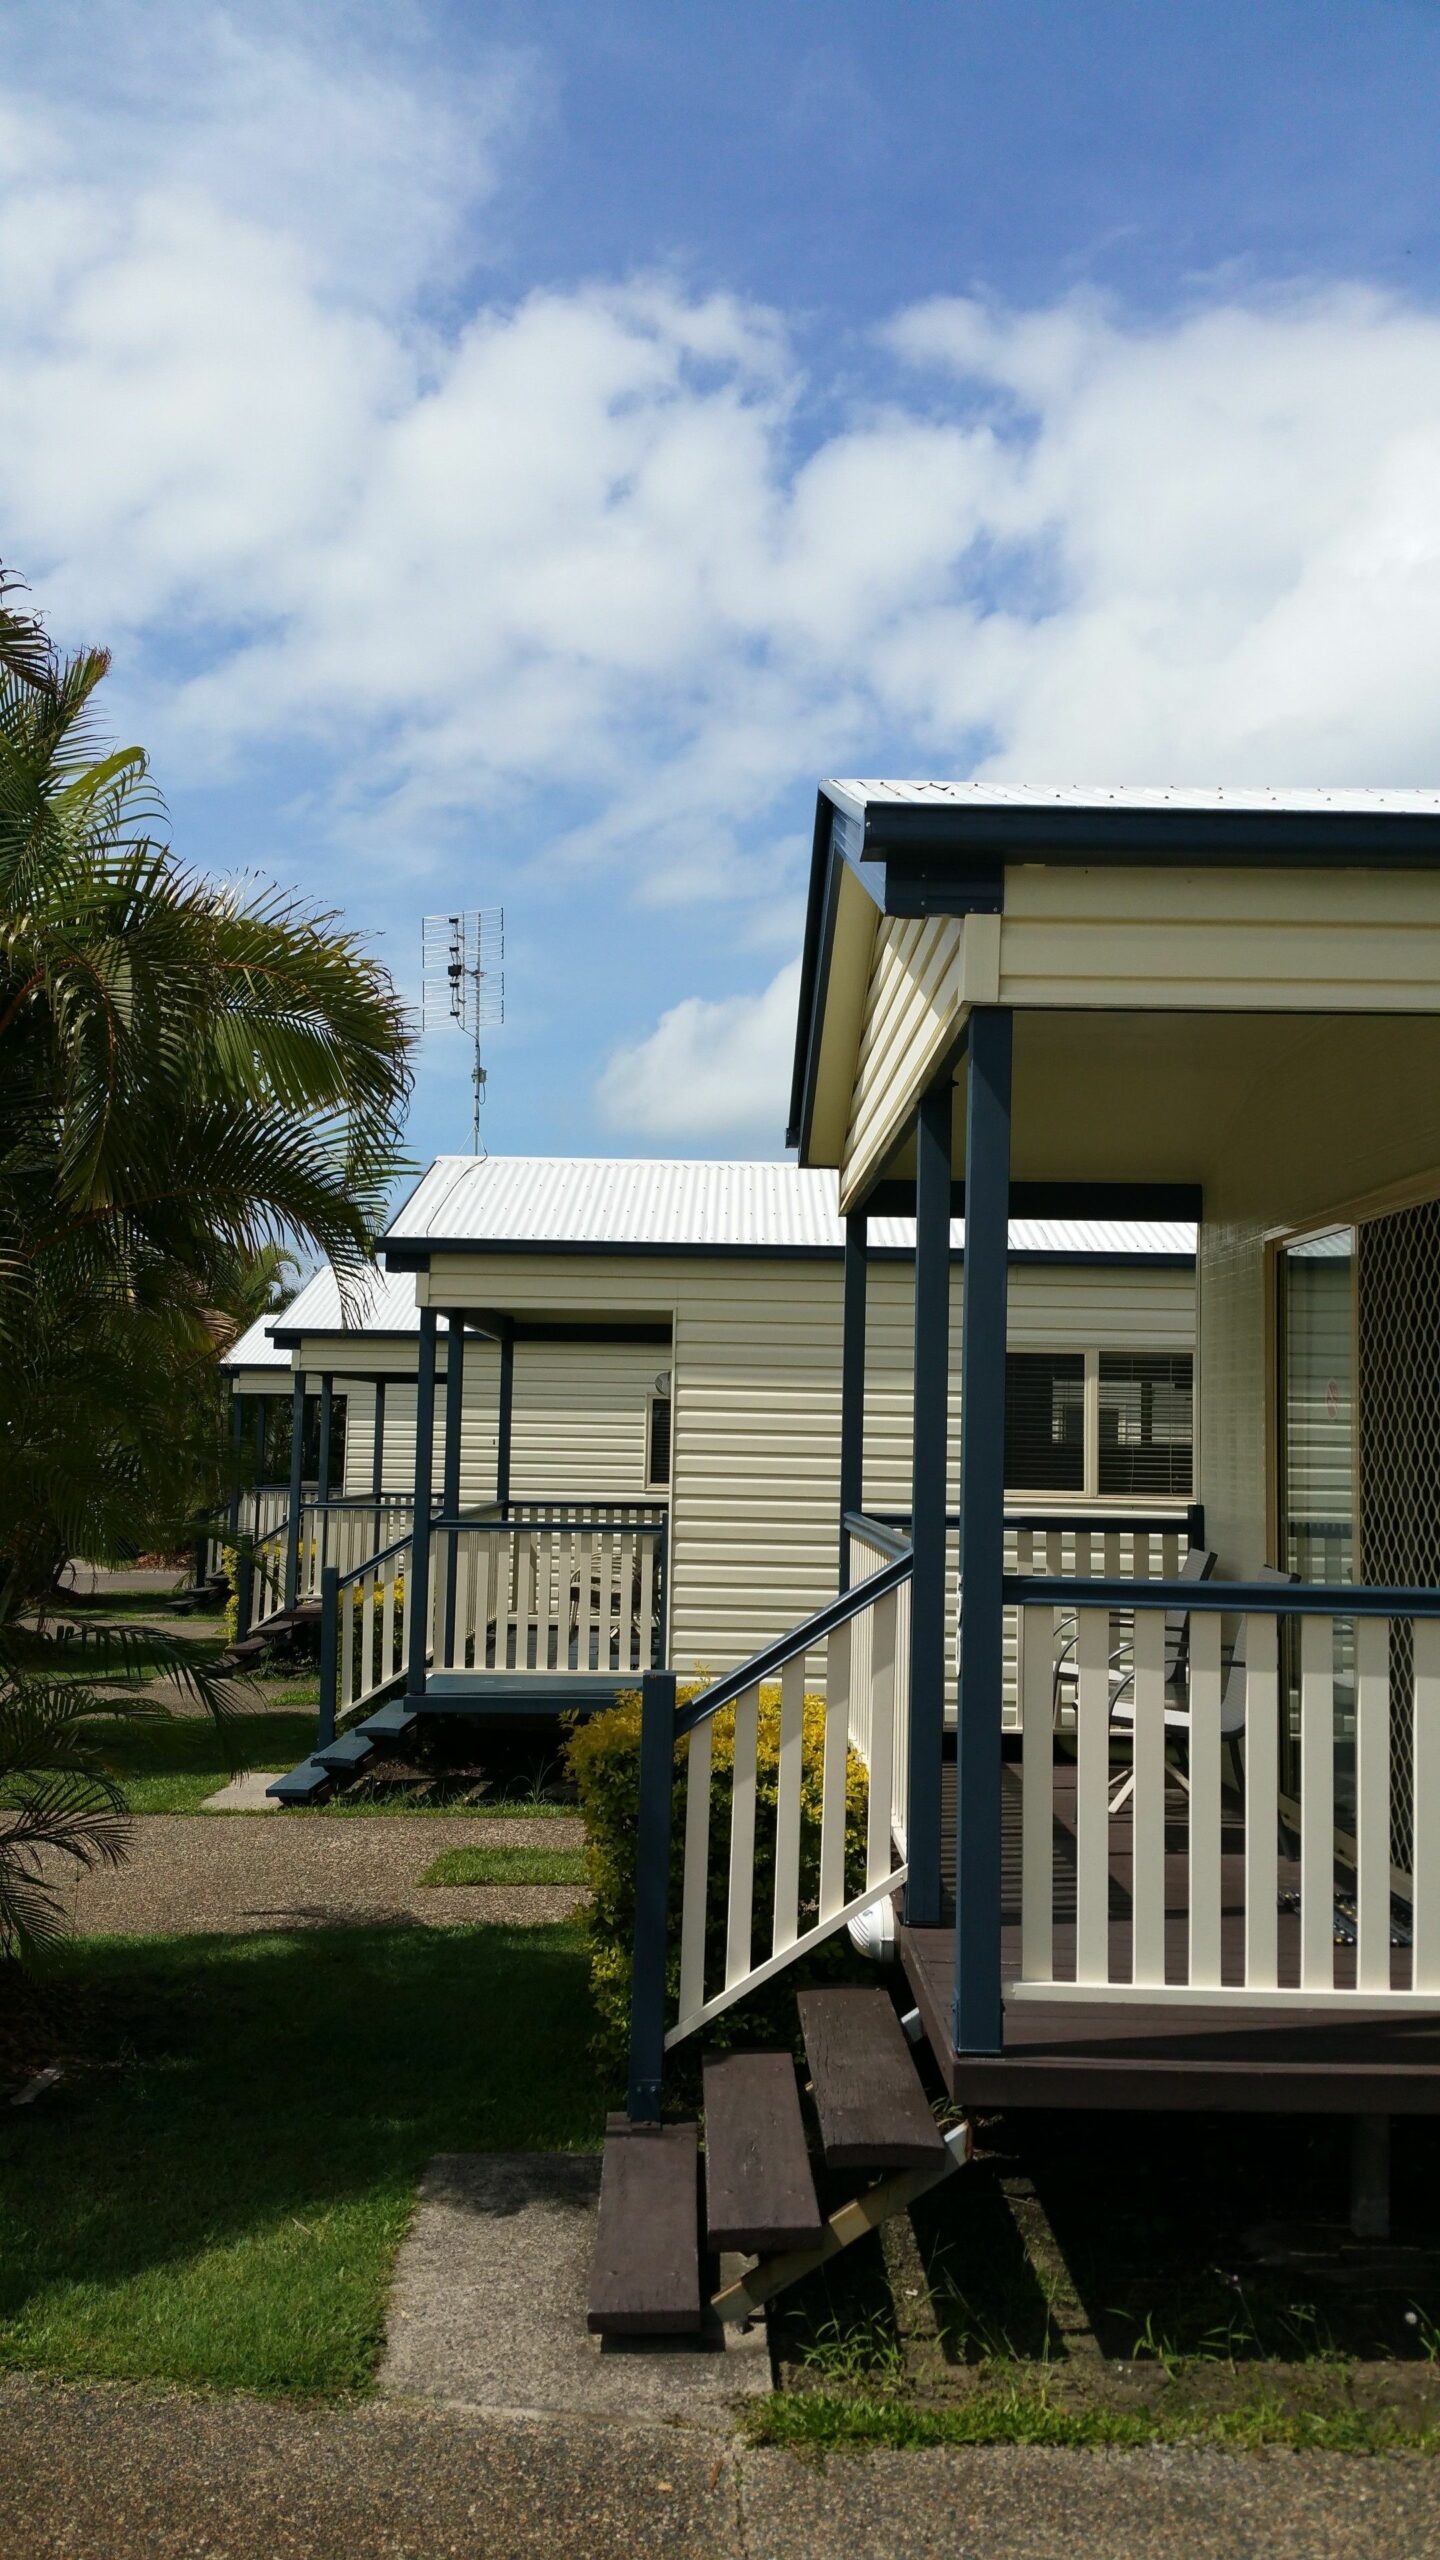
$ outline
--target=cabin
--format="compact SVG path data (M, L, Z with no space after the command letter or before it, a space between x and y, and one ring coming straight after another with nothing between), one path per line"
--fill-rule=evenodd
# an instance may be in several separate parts
M345 1745L332 1730L403 1687L405 1716L461 1715L505 1723L606 1706L661 1662L692 1678L728 1671L826 1598L842 1568L842 1361L845 1291L854 1287L833 1172L785 1164L441 1158L380 1242L384 1265L358 1328L346 1325L332 1278L322 1274L271 1329L294 1362L297 1417L304 1380L318 1386L324 1448L342 1388L346 1399L344 1482L267 1559L266 1603L322 1610L322 1756ZM1044 1220L1018 1221L1009 1241L1013 1286L1007 1380L1012 1491L1029 1515L1075 1533L1182 1537L1192 1497L1193 1224ZM867 1430L843 1509L858 1512L861 1492L885 1537L904 1532L910 1496L913 1221L878 1220L868 1253ZM963 1267L963 1227L947 1227L947 1255Z
M803 1168L833 1173L847 1238L840 1506L851 1550L825 1605L678 1710L669 1669L646 1680L629 2101L608 2148L590 2319L602 2333L696 2328L703 2306L692 2229L697 2129L662 2120L666 2069L676 2051L839 1929L893 1912L905 2014L861 1987L800 1993L815 2126L803 2122L788 2052L706 2063L704 2229L757 2263L715 2303L736 2318L934 2179L952 2173L908 2058L921 2045L959 2106L1331 2111L1351 2119L1354 2227L1384 2230L1389 2118L1440 2107L1440 792L1115 791L864 781L825 783L817 800L789 1135ZM1007 1378L993 1345L1014 1338L1014 1222L1045 1217L1196 1221L1195 1503L1183 1533L1079 1534L1020 1512L1007 1481ZM869 1516L857 1469L867 1430L868 1367L860 1352L876 1227L913 1216L911 1485L904 1530ZM780 1685L780 1763L773 1853L756 1885L754 1752L760 1684ZM846 1869L846 1751L868 1774L863 1875ZM839 2215L821 2216L809 2170L813 2150L858 2188ZM825 1736L812 1742L800 1702L825 1660ZM801 1849L801 1795L822 1792L819 1846ZM712 1823L728 1825L725 1891L712 1888ZM719 1715L734 1716L734 1765L711 1749Z

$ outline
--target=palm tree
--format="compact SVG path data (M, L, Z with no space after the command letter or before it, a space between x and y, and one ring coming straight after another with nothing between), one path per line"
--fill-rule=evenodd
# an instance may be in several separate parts
M262 882L216 883L185 869L164 839L164 814L140 749L102 750L94 700L110 661L100 650L61 657L0 574L0 1424L0 1804L25 1817L0 1829L0 1867L14 1876L41 1837L80 1858L113 1853L121 1806L86 1758L85 1715L115 1710L109 1697L86 1708L47 1616L70 1556L112 1560L167 1521L178 1531L196 1512L196 1424L208 1405L217 1317L240 1318L256 1285L271 1290L297 1245L330 1260L346 1290L370 1260L371 1236L400 1163L399 1122L408 1091L411 1026L387 973L335 919ZM191 1671L172 1641L111 1634L105 1673L133 1686L157 1667ZM0 1874L0 1949L33 1941L44 1915L28 1887L18 1904Z

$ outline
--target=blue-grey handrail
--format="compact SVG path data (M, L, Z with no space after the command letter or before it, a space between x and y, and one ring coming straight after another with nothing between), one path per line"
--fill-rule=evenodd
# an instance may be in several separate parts
M1089 1607L1129 1611L1138 1608L1283 1616L1440 1618L1440 1590L1360 1585L1293 1584L1280 1582L1149 1580L1137 1581L1103 1578L1005 1575L1003 1597L1012 1605L1056 1606L1071 1609Z
M628 1510L637 1516L626 1522L593 1521L594 1526L663 1531L668 1525L668 1510L624 1495L609 1498L561 1499L482 1505L462 1514L436 1513L432 1518L432 1530L442 1532L481 1527L561 1527L585 1522L601 1511ZM551 1520L519 1518L519 1512L549 1510Z
M675 1733L681 1738L750 1689L773 1677L790 1661L823 1643L831 1633L870 1605L900 1588L910 1578L914 1560L908 1548L903 1554L814 1613L810 1618L750 1659L746 1664L708 1689L676 1716Z
M336 1592L362 1579L378 1566L413 1543L413 1530L391 1542L388 1546L375 1552L344 1574L339 1574L337 1568L325 1568L326 1572L337 1571Z
M1158 1535L1187 1531L1193 1544L1203 1542L1203 1518L1197 1531L1197 1506L1188 1504L1167 1512L1138 1513L1093 1509L1085 1511L1057 1511L1023 1508L1005 1510L1006 1528L1062 1532ZM908 1523L912 1515L905 1510L883 1510L862 1515L878 1526L897 1527ZM946 1514L946 1528L958 1531L961 1516L956 1511Z
M909 1540L900 1534L894 1524L902 1515L847 1512L843 1515L843 1525L847 1532L862 1539L893 1560L911 1552Z

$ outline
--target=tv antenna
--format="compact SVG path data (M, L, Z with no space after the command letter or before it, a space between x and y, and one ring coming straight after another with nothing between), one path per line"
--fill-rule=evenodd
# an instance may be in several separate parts
M503 908L425 916L423 920L423 973L422 1028L431 1029L448 1019L468 1034L473 1042L472 1154L481 1155L480 1117L488 1074L482 1061L482 1032L504 1023L504 921Z

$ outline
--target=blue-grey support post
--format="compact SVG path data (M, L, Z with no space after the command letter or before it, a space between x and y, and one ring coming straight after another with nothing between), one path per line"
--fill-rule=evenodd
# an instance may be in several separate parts
M248 1544L237 1553L236 1578L236 1642L242 1641L249 1635L253 1608L253 1562Z
M502 1508L509 1505L511 1485L511 1457L513 1422L514 1346L513 1325L507 1321L500 1338L496 1473L496 1501Z
M868 1264L868 1218L863 1210L846 1216L843 1271L840 1457L840 1513L838 1590L843 1593L850 1585L849 1538L844 1524L846 1513L863 1511L865 1403L866 1311Z
M916 1136L916 1217L912 1453L912 1581L909 1721L906 1922L911 1927L936 1927L942 1916L940 1777L944 1743L947 1620L949 1613L946 1560L950 1291L950 1238L953 1065L948 1059L942 1074L919 1101Z
M460 1509L463 1408L463 1386L466 1336L463 1322L452 1312L448 1318L443 1467L443 1516L453 1522ZM444 1660L449 1665L454 1659L457 1583L458 1537L453 1531L447 1539L444 1609Z
M316 1751L324 1750L335 1738L337 1699L339 1602L339 1566L325 1565L321 1574L321 1619L319 1681L320 1693Z
M265 1481L266 1441L266 1427L270 1397L262 1395L256 1398L255 1439L255 1481L257 1486Z
M238 1533L242 1492L244 1416L243 1402L238 1392L233 1396L231 1494L229 1513L229 1530L232 1543Z
M408 1620L407 1665L407 1696L412 1709L419 1707L425 1695L429 1595L437 1312L427 1305L421 1311L416 1397L414 1507L410 1570L405 1603Z
M675 1742L676 1674L654 1670L643 1673L635 1913L629 2057L628 2113L632 2121L657 2122L661 2114L672 1791Z
M289 1513L285 1563L284 1602L287 1611L295 1608L298 1596L299 1554L303 1500L303 1443L305 1400L305 1376L299 1371L293 1380L290 1464Z
M384 1379L377 1379L374 1388L374 1406L372 1452L372 1494L377 1506L381 1503L384 1490L384 1446L386 1385ZM377 1521L376 1543L378 1547L379 1542Z
M1003 1681L1004 1443L1012 1056L1012 1016L1006 1008L984 1008L971 1014L967 1047L965 1240L961 1366L960 1568L962 1613L957 1735L956 1935L954 2041L957 2052L1000 2052L1002 2045L1001 1946L1001 1724Z
M333 1376L329 1373L322 1373L319 1423L318 1486L318 1518L319 1562L322 1574L328 1558L328 1507L330 1499L333 1410Z

